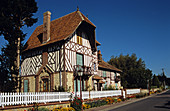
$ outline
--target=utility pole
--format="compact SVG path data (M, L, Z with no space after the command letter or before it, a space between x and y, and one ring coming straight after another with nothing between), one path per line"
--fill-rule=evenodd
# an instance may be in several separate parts
M164 90L166 85L165 81L166 77L164 72L164 68L162 68L162 74L163 84Z

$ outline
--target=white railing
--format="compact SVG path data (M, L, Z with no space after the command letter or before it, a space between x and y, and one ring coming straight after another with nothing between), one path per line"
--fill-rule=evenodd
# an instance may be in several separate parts
M82 94L82 98L83 100L86 99L92 98L90 99L97 98L107 97L116 96L121 96L122 95L121 90L113 90L111 91L90 91L90 93L89 95L89 91L83 91ZM76 96L80 97L80 92L76 92L75 95Z
M40 103L53 102L57 102L66 101L70 100L70 93L66 92L29 92L27 93L0 93L0 106L5 107L3 106L12 105L19 105L23 104L28 105L26 104Z
M126 89L126 94L135 94L140 93L140 89Z
M28 92L26 93L0 93L0 106L5 107L3 106L12 105L19 105L24 104L26 105L36 103L41 103L54 102L69 101L72 93L68 92ZM123 94L121 90L112 90L110 91L90 91L90 93L89 95L89 91L82 91L82 99L89 99L106 97L115 96L121 96L125 97L124 93L126 93L123 90ZM127 89L127 94L135 94L140 92L140 89ZM80 92L77 92L73 94L72 97L73 99L75 96L79 96L80 98Z
M112 91L92 91L91 90L90 95L92 99L95 98L107 97L112 96L121 96L122 95L121 90L114 90Z

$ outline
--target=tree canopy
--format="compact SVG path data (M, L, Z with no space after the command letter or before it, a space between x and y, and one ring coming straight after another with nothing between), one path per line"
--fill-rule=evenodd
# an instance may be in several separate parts
M140 58L138 59L136 56L136 54L132 54L131 57L128 53L127 55L120 54L120 56L119 57L115 56L117 57L112 56L110 60L109 59L108 63L122 70L123 72L121 74L121 83L123 87L128 88L146 88L148 83L147 81L150 80L151 82L152 72L152 71L146 68L145 65L144 61Z
M2 35L7 42L7 43L2 49L3 56L6 56L4 61L2 62L6 62L8 71L6 75L11 75L9 80L13 81L14 86L15 84L13 91L15 90L18 85L19 68L20 62L20 53L22 50L23 45L23 41L25 38L26 34L23 33L22 28L24 26L30 27L31 26L35 23L37 22L37 18L34 18L34 13L36 13L38 9L37 4L35 1L36 0L0 0L0 35ZM0 70L4 70L3 68Z
M160 83L158 77L154 74L153 78L152 83L153 86L157 86L159 88L160 87Z

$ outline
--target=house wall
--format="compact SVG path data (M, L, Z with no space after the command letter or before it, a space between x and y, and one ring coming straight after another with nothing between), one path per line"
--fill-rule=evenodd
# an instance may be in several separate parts
M31 75L35 75L38 71L39 69L42 65L42 50L39 50L35 51L30 51L23 54L22 58L23 60L21 64L21 74L22 76Z
M60 70L59 58L60 60L60 48L59 44L54 44L56 45L49 46L48 49L48 65L54 70L52 71L56 72ZM62 64L61 62L61 67L63 70L63 54L61 54L62 55L61 58ZM62 48L61 53L63 53L63 49Z
M74 81L73 73L67 73L67 86L68 88L67 89L71 92L73 92L74 87L73 89L74 83L73 79Z
M44 49L42 50L46 50L48 55L47 54L48 60L48 65L52 71L53 75L52 78L54 79L49 81L53 81L53 85L48 87L52 89L51 90L55 88L55 85L57 88L60 84L59 72L61 71L61 82L62 81L65 82L61 84L67 84L67 89L71 88L72 91L73 89L74 84L73 79L73 68L75 64L76 66L76 53L82 54L83 55L84 63L83 62L84 66L92 67L91 68L92 74L97 74L98 69L98 65L97 52L92 52L91 44L90 43L88 38L86 38L82 37L82 45L78 44L77 43L77 36L76 31L75 34L74 32L70 38L69 37L65 44L60 42L48 46L47 49L48 50ZM22 77L28 75L36 75L40 68L41 68L43 60L42 59L42 55L43 51L38 49L36 50L38 51L33 51L25 52L23 55L23 61L21 65L21 75ZM33 86L28 85L31 87L34 87L33 90L28 90L31 91L35 91L35 80L29 79L31 82ZM40 76L37 83L38 85L38 91L40 91L40 87L39 83L41 79L41 77ZM89 85L93 84L92 83L92 78L89 82ZM67 78L63 81L63 77L65 78L65 77ZM64 68L66 72L64 74ZM94 69L94 64L96 64L95 67ZM50 82L49 85L51 85ZM64 62L65 59L65 64Z
M59 72L58 73L54 73L53 80L54 78L54 84L53 89L58 88L59 85L60 87L60 85Z
M91 67L95 74L97 74L98 66L97 53L94 53L93 55L92 51L91 46L88 39L82 38L82 45L77 44L77 36L76 31L69 39L66 43L65 45L66 49L65 50L66 54L65 59L66 57L66 70L69 71L73 71L74 64L75 66L76 64L76 53L83 54L84 61L84 65L87 66ZM96 71L94 71L94 63L96 63Z
M21 83L22 82L21 88L21 92L23 92L24 88L24 80L28 80L28 91L31 92L35 92L35 80L34 76L29 76L22 78L22 79Z

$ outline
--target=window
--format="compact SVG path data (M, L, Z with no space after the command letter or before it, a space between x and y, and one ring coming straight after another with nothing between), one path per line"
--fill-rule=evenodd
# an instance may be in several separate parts
M79 31L77 33L77 43L81 45L82 45L82 33L83 32Z
M94 63L94 71L96 71L96 63Z
M28 92L28 80L24 80L24 92Z
M48 79L43 79L43 90L44 92L48 92Z
M103 71L103 77L106 77L106 71Z
M77 65L83 66L83 55L77 53L76 56L77 61L76 62Z

